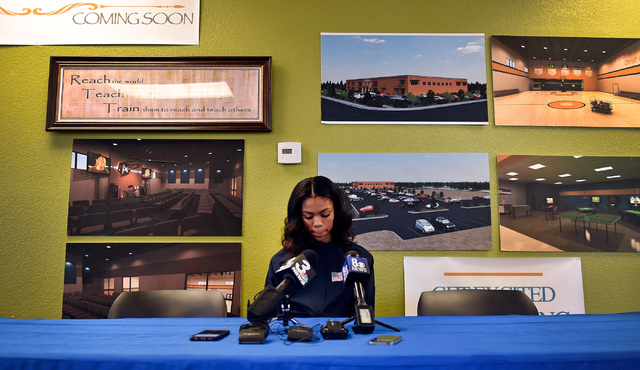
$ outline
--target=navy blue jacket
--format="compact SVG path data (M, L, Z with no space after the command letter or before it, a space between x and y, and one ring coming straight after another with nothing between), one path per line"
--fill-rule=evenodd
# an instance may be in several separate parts
M353 290L353 284L343 285L341 272L345 261L346 252L336 243L324 243L316 242L313 246L304 249L311 249L318 253L318 266L312 266L317 274L306 286L291 294L290 301L291 313L293 317L321 317L348 318L354 315L355 298ZM363 282L366 303L374 308L375 302L375 284L373 264L373 257L369 251L356 244L352 244L349 250L356 250L361 257L367 258L369 265L370 273L368 281ZM285 250L281 249L271 259L266 279L265 286L277 287L281 280L275 273L283 263L291 258Z

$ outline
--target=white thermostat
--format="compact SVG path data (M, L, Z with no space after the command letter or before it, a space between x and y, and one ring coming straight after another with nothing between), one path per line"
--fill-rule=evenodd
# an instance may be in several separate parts
M278 163L289 164L294 164L301 163L301 143L297 142L282 142L278 144Z

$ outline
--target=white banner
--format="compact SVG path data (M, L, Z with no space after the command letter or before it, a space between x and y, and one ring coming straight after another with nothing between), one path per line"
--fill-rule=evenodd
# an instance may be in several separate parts
M584 314L584 299L580 258L485 258L443 257L404 257L405 307L405 316L416 316L419 297L423 291L475 289L510 290L521 290L531 298L541 315Z
M199 41L199 21L200 17L199 0L137 0L133 2L122 0L102 0L98 2L73 2L66 0L0 0L0 44L9 45L58 45L133 44L180 44L197 45Z

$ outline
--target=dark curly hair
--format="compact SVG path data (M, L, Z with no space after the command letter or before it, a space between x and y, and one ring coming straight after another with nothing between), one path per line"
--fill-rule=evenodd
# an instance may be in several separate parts
M282 246L292 257L298 255L302 250L304 245L312 245L316 240L307 232L302 219L302 204L306 199L314 197L323 197L331 200L334 208L334 216L333 227L331 231L332 240L342 247L346 253L353 242L354 234L352 228L352 219L344 204L342 192L329 178L322 176L308 177L298 183L293 190L288 203L288 208L282 240Z

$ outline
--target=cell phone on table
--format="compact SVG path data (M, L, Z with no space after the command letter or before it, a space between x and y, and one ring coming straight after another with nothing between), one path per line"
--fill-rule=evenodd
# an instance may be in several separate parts
M370 344L385 345L393 345L399 342L402 338L401 336L391 335L381 335L369 341Z
M192 341L217 341L229 335L229 330L204 330L200 332L191 336L190 339Z

